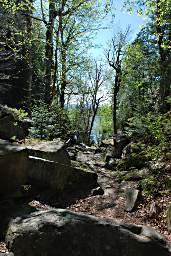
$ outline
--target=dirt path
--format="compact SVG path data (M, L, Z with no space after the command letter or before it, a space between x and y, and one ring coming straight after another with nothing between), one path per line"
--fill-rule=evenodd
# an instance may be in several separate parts
M124 187L127 183L121 185L115 181L115 174L110 171L100 167L97 171L99 178L99 183L104 190L104 195L90 196L84 199L77 200L77 202L66 208L76 212L81 212L93 215L101 218L108 219L116 219L119 221L127 223L133 223L139 225L148 225L154 228L165 236L171 244L171 234L168 233L167 228L166 215L166 211L167 207L171 201L171 196L165 196L159 197L155 199L156 205L159 207L160 211L157 216L150 217L149 214L150 206L154 199L150 199L142 198L137 208L134 212L129 213L124 210L125 204ZM133 182L128 185L135 186L135 182Z

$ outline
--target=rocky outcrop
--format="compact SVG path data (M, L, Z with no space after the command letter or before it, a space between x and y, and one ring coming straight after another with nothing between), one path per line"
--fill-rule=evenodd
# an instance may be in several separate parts
M0 140L0 196L2 196L10 194L16 191L18 187L26 182L27 178L27 153L26 149L16 144L13 144L3 140Z
M31 121L28 119L21 118L19 114L16 109L12 109L5 106L0 105L0 138L6 140L20 140L25 139L25 138L29 133L29 128L31 124Z
M51 190L56 192L60 192L68 188L77 190L78 189L84 190L91 191L92 188L98 187L97 180L97 174L87 166L76 162L71 162L69 155L61 141L49 141L36 143L27 147L22 147L17 144L13 144L7 141L0 140L0 195L7 195L15 192L19 190L21 185L30 184L39 187L51 189Z
M110 155L115 158L120 158L122 154L122 152L124 148L129 142L129 140L125 135L121 134L116 134L113 138L105 140L102 141L101 146L102 147L106 148L107 149L107 153L108 155L112 154Z
M31 74L28 59L26 59L27 40L28 36L26 27L27 25L25 17L20 15L18 12L10 12L10 8L6 10L2 8L2 4L0 2L0 18L1 22L0 27L0 85L0 104L5 104L11 107L21 107L27 105L30 91L29 84ZM14 0L13 3L18 2ZM6 7L9 5L5 5Z
M50 188L52 190L58 192L63 190L67 185L68 181L68 177L70 176L71 172L71 165L70 165L65 164L65 162L61 163L53 161L50 161L45 159L32 156L29 156L28 167L28 180L29 184L32 184L37 186L38 187Z
M45 141L33 144L27 147L28 152L29 156L28 176L29 182L35 184L39 186L47 187L55 191L61 191L67 186L69 177L71 176L72 168L70 158L68 152L65 150L63 141L57 140L59 141Z
M28 215L15 218L10 222L6 236L6 241L10 249L14 254L16 256L35 256L39 255L54 256L64 256L68 255L73 256L135 256L149 256L153 255L158 256L170 256L167 243L161 235L148 227L132 225L121 224L114 222L106 222L90 216L78 214L69 211L57 209L59 210L52 209L54 210L49 210L40 212L36 212Z
M68 153L65 148L64 144L60 139L55 141L51 141L41 142L35 144L28 147L29 157L29 161L28 176L31 181L41 185L49 187L53 190L60 191L64 189L64 188L69 189L77 190L78 189L91 190L93 188L98 186L97 181L97 174L86 165L80 163L76 161L71 161Z

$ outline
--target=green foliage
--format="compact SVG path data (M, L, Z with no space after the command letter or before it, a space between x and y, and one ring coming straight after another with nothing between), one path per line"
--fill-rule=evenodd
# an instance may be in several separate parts
M164 174L159 172L154 175L151 175L146 178L142 179L139 183L139 187L142 189L143 193L147 196L153 196L161 194L170 193L171 189L171 178L169 176L165 175Z
M159 180L157 179L156 178L156 177L151 175L139 182L139 185L143 191L143 193L147 196L151 196L157 194L158 194L159 191L158 191L160 184Z
M120 160L117 166L117 170L120 171L127 171L132 167L134 167L140 169L146 166L147 165L147 161L148 159L146 153L146 145L141 142L137 142L139 143L131 143L130 147L130 151L129 153L124 159Z
M24 119L28 117L28 113L23 109L19 108L21 109L12 108L5 106L3 106L4 111L7 113L11 114L13 117L15 121L19 121Z
M118 99L119 104L118 109L118 123L121 128L125 126L129 118L134 117L138 117L146 114L150 111L156 112L158 99L157 91L159 90L159 56L157 52L158 50L156 47L154 39L151 35L151 28L149 23L146 28L141 30L134 42L127 47L126 56L123 61L123 75L122 73L123 80Z
M28 117L28 113L23 109L21 109L21 108L17 110L19 117L19 118L23 119Z
M79 137L80 141L84 142L85 143L89 143L88 138L89 119L89 109L84 106L77 106L73 109L68 110L68 117L70 121L70 125L71 133L74 131L79 131Z
M38 102L40 103L34 105L32 111L32 115L33 125L31 129L30 130L30 136L35 138L46 139L52 139L57 137L66 138L68 132L70 128L70 125L68 117L66 111L61 109L54 103L51 107L49 110L49 108L45 103L41 102Z
M113 133L112 122L112 108L110 104L105 104L100 107L99 114L100 119L99 126L100 126L99 128L101 136L101 139L105 139L111 137Z
M152 164L150 168L150 175L149 175L143 179L139 182L139 186L142 190L145 195L148 196L153 196L159 194L161 191L161 187L164 186L164 182L162 185L163 169L163 165L157 164Z
M157 115L151 112L144 116L135 116L129 119L129 128L127 128L127 133L132 136L134 137L134 139L138 138L145 143L146 143L146 154L147 158L156 159L158 159L162 157L165 157L165 153L167 152L168 145L167 136L171 131L170 124L171 126L171 121L168 117L167 115L163 115L159 114Z

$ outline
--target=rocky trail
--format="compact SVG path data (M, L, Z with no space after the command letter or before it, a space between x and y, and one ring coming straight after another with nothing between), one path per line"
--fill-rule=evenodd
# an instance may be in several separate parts
M134 181L124 181L120 183L117 181L115 172L104 168L105 164L102 155L98 154L93 154L93 156L91 152L85 155L89 155L89 162L96 171L98 175L98 182L100 186L104 191L104 195L91 195L83 199L79 199L73 204L66 208L76 212L81 212L93 215L101 218L108 219L117 219L125 223L132 223L140 225L148 225L153 227L161 233L171 242L171 233L170 235L167 228L166 213L167 207L171 201L171 196L161 196L155 199L155 204L160 210L152 216L150 216L150 208L154 200L154 199L150 198L141 197L135 210L131 212L125 211L125 205L126 201L125 196L125 190L127 187L136 188L138 182ZM85 160L84 156L81 161Z
M150 212L151 206L154 202L154 199L146 198L142 196L139 198L133 210L129 212L125 210L126 199L125 192L127 188L137 189L137 181L133 180L119 182L117 178L117 171L107 169L104 154L103 152L99 152L94 148L75 146L75 148L69 148L68 152L72 160L76 161L80 164L86 166L92 170L97 174L99 187L93 189L86 193L82 193L81 187L77 191L67 190L60 196L50 190L44 191L34 192L26 199L18 199L14 202L20 205L26 205L30 207L34 210L35 209L46 211L56 208L62 208L73 212L86 214L94 216L104 220L116 220L119 222L130 224L144 225L153 227L162 234L163 234L169 243L171 243L171 236L167 230L166 211L167 207L171 201L171 195L156 197L155 200L155 208L160 209L152 214ZM9 252L3 240L0 244L0 253Z

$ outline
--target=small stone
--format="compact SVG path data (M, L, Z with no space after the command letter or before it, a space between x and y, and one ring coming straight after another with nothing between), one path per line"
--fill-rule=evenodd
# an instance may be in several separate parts
M104 190L100 187L96 187L98 188L94 188L91 193L92 193L93 196L99 195L103 195L104 194Z
M158 215L160 211L160 207L156 205L156 202L152 202L150 206L149 215L149 217L154 218L158 217Z
M126 202L125 207L125 211L130 212L134 210L136 206L138 199L139 199L140 191L136 189L132 188L127 188L125 191Z

